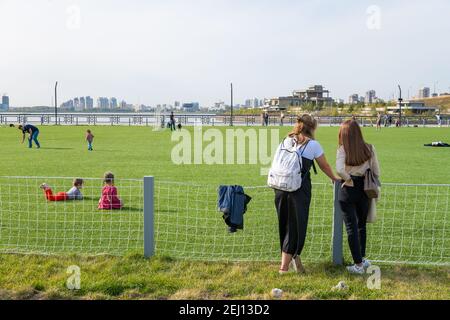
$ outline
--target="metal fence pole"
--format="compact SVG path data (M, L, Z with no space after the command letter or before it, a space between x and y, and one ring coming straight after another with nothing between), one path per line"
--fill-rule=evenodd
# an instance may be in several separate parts
M154 177L150 176L146 176L144 179L144 190L143 188L144 196L144 257L147 258L153 257L155 252L154 245Z
M333 213L332 248L332 252L333 264L338 265L343 265L343 215L339 204L338 195L339 190L341 187L341 183L336 182L334 188L334 206Z

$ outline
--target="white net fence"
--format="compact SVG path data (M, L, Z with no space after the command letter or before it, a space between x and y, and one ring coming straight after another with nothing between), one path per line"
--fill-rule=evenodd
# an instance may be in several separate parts
M389 262L450 265L450 227L447 220L450 216L450 185L419 185L397 184L383 184L381 201L377 204L378 220L375 224L369 224L367 249L368 257L381 262Z
M53 202L48 201L39 187L43 181L50 185L55 193L69 190L73 179L61 178L1 177L0 182L0 252L52 254L104 254L119 255L143 252L144 225L143 212L143 180L117 179L115 183L120 198L125 205L119 210L105 211L97 209L102 190L102 179L85 179L83 190L84 200ZM245 215L244 230L230 235L217 207L217 186L164 182L156 180L154 195L154 226L156 254L184 259L230 261L276 261L279 257L278 229L273 190L266 187L244 187L245 192L253 198ZM448 225L450 185L399 185L389 184L383 186L382 198L378 205L378 222L368 226L368 258L377 261L450 265L450 232ZM314 184L306 244L302 256L306 261L329 261L331 257L333 230L333 187L329 184ZM344 244L346 259L350 260L344 233Z
M122 254L127 251L140 250L143 240L143 185L142 180L129 180L121 179L115 181L120 197L124 204L123 209L111 211L102 211L98 209L99 200L102 193L103 179L84 179L84 185L81 191L83 195L83 200L62 201L52 202L48 201L40 185L46 182L51 188L54 195L60 192L66 192L71 188L73 179L69 178L42 178L20 177L0 178L0 252L26 253L55 254L65 253L108 254Z

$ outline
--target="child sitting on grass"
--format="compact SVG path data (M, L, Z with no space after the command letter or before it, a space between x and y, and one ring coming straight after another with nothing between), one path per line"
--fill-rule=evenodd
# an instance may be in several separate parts
M81 191L84 181L78 178L73 180L73 187L67 192L58 192L57 194L53 194L53 192L50 186L45 183L43 183L39 188L43 189L47 200L50 201L61 201L78 200L82 200L83 198Z
M116 210L122 208L123 204L118 195L117 189L114 185L114 174L110 172L106 172L104 176L104 186L102 190L102 195L99 201L98 209L103 210Z

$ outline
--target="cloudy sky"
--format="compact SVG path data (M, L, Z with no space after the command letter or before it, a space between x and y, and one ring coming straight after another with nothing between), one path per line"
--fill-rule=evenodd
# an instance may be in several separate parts
M316 83L322 84L331 90L332 96L346 99L352 93L363 93L369 89L375 89L379 96L386 99L392 97L398 82L413 94L422 86L436 87L441 91L450 91L450 0L436 0L337 1L329 0L113 0L0 0L0 93L9 93L13 106L49 105L52 99L52 87L57 79L60 83L60 100L85 95L125 98L129 103L142 103L151 105L181 101L199 101L204 107L221 100L228 101L230 81L234 81L238 103L249 97L270 97L289 94L294 90Z

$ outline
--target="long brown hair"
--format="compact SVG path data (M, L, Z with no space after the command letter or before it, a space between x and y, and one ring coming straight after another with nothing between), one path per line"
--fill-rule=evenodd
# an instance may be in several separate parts
M361 129L357 121L353 120L347 120L341 125L339 133L339 146L342 146L344 148L346 156L346 165L351 166L359 166L363 164L367 161L371 159L372 155L370 146L364 140Z
M310 139L314 139L314 134L317 127L317 120L312 117L312 116L308 114L304 114L304 115L297 117L297 122L294 127L292 131L289 135L289 137L298 139L300 135L302 135Z

